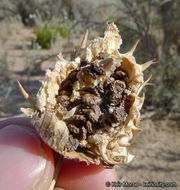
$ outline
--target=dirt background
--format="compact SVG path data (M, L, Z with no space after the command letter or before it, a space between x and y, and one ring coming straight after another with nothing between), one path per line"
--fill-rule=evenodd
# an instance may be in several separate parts
M138 143L128 150L136 155L136 159L127 165L121 165L116 168L119 181L136 182L140 183L147 182L176 182L178 187L174 188L163 188L166 189L180 189L180 116L176 114L170 114L166 115L157 113L152 109L151 111L142 113L141 127L142 131L139 133L134 135L133 141ZM59 53L59 49L49 50L32 50L27 48L30 44L33 34L32 29L28 29L19 24L15 23L8 26L1 24L0 26L1 30L0 35L0 56L7 52L7 60L10 70L9 74L11 79L10 83L4 84L4 88L8 88L5 94L1 93L0 100L0 120L9 117L17 117L21 116L20 107L29 107L20 93L16 83L16 79L20 80L26 90L34 97L41 84L39 81L43 79L46 68L52 68L57 59L56 56L51 56ZM28 76L28 70L25 69L31 67L31 62L26 61L29 59L36 58L39 57L40 62L43 56L48 59L42 63L42 73ZM64 40L61 44L61 49L65 50L66 56L70 55L66 52L70 51L67 46L67 40ZM132 187L116 188L119 189L159 189L161 188ZM69 47L73 48L79 39L74 39L73 43ZM22 47L25 42L27 50Z

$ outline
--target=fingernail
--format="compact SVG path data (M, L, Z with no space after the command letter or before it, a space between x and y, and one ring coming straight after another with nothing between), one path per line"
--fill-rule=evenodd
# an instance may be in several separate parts
M10 125L0 130L0 169L1 173L0 178L0 189L12 190L41 189L46 189L50 183L53 177L53 164L52 155L51 157L48 155L53 153L44 145L42 144L38 136L34 132L29 129L16 125Z

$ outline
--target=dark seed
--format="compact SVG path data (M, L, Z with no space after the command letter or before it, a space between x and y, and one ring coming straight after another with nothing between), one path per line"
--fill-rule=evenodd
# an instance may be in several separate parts
M81 131L81 139L84 140L87 138L87 131L84 126L82 127L80 133Z
M62 106L66 107L69 103L69 97L66 95L60 95L62 96L58 96L57 98L58 104L59 102Z
M71 121L72 122L78 123L82 123L86 121L86 119L84 115L83 115L76 114L72 116Z
M120 70L119 70L115 72L115 74L119 79L123 79L127 76L126 73Z
M103 68L94 63L92 63L91 66L91 70L97 74L97 75L101 75L105 74L105 72Z
M125 111L126 110L122 107L118 107L114 108L113 114L115 122L122 122L126 120L127 114Z
M69 74L69 78L74 82L77 78L77 76L78 70L74 70Z
M116 80L114 82L110 83L109 87L112 94L113 93L122 93L123 91L126 87L126 85L124 81Z
M90 76L94 79L96 79L96 74L91 71L90 67L86 67L82 69L83 73L85 73L85 74Z
M98 122L99 118L101 114L101 110L99 106L97 105L95 105L94 107L93 105L93 109L89 109L88 112L88 117L90 120L91 121L94 123Z
M87 131L90 133L92 133L93 129L92 128L92 123L89 121L87 121L86 124Z
M82 103L82 100L81 99L77 99L72 102L69 102L68 108L67 109L69 110L78 105Z
M72 84L71 80L65 80L62 84L63 89L70 90L72 90Z
M108 78L104 83L104 88L108 88L109 85L114 81L116 80L112 77Z
M66 147L68 150L69 151L76 150L79 144L79 141L78 140L73 138L71 134L68 139L68 143L67 141Z
M109 96L109 101L110 105L118 105L121 101L122 95L119 93L115 93L117 94L113 94Z
M104 93L104 89L103 84L99 83L101 84L97 84L99 85L95 87L92 91L92 93L96 96L100 96Z
M87 105L91 106L96 104L97 99L94 95L90 94L85 94L82 99L83 103Z
M75 134L79 134L79 127L78 129L75 125L69 124L68 127L69 131Z

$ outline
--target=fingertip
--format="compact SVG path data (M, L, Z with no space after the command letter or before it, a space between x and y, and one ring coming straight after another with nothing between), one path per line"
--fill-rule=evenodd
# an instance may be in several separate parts
M24 127L16 125L8 125L0 130L0 150L1 154L0 159L0 169L1 173L0 180L0 189L4 189L8 190L9 189L20 190L36 188L42 187L41 189L47 187L50 183L53 177L54 167L53 154L49 147L41 142L37 135L34 131L29 128Z
M117 179L116 173L114 169L104 169L103 165L101 163L100 165L90 164L89 166L84 162L76 162L72 160L67 160L65 159L62 165L61 171L60 171L56 186L67 190L84 190L84 189L88 190L95 189L99 190L106 189L111 190L115 188L107 187L105 185L107 181L116 181Z

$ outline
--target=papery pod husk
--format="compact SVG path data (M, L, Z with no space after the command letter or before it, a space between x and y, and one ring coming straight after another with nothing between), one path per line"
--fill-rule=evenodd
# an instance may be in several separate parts
M46 73L46 80L42 82L42 86L38 92L36 100L31 100L28 94L23 93L26 99L33 105L34 109L28 109L22 108L22 111L28 116L32 118L32 121L40 137L54 150L66 158L73 159L80 161L84 161L88 164L92 163L97 164L103 163L105 167L112 167L121 163L128 163L135 157L127 151L127 147L132 145L135 143L129 143L133 136L133 132L138 132L141 130L137 126L140 120L140 110L143 104L145 95L139 96L139 94L142 89L148 82L150 78L144 82L143 76L143 72L147 67L156 62L150 61L141 65L137 64L133 53L136 47L137 42L129 52L122 54L119 51L122 41L121 36L119 34L118 29L114 23L110 24L107 24L106 30L103 38L100 37L91 41L86 48L87 32L85 36L80 49L75 52L72 61L68 61L63 58L61 54L59 54L59 61L57 62L53 71L48 70ZM73 85L73 91L71 95L71 99L75 99L80 96L78 91L86 87L93 87L97 85L99 81L103 82L109 78L117 68L121 69L127 73L128 77L127 85L131 87L130 97L131 95L131 106L125 121L118 123L112 123L112 127L103 127L92 132L92 134L89 134L86 140L81 140L79 144L80 148L75 150L69 151L66 147L70 133L68 128L64 119L72 116L75 110L63 110L61 105L57 103L57 97L64 81L68 78L69 74L74 70L81 67L81 62L85 60L89 64L96 62L99 56L105 55L103 66L106 74L95 79L95 80L86 76L79 74L78 79ZM23 92L22 86L19 84L22 92Z

